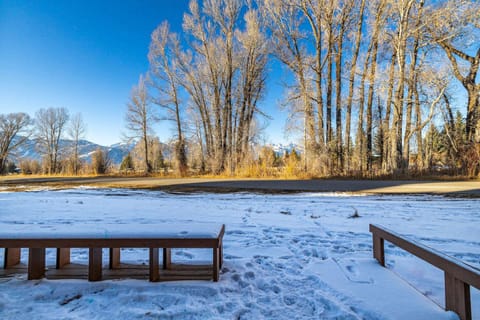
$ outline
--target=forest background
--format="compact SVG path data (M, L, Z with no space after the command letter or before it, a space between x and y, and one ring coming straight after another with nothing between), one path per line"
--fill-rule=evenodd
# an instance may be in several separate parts
M0 168L3 173L16 172L48 174L99 174L114 172L187 176L201 174L261 177L320 177L339 176L362 177L416 176L437 173L475 177L479 175L480 153L480 75L480 3L476 1L366 0L256 0L205 0L200 3L192 0L183 18L183 32L173 32L166 20L152 32L148 55L149 66L132 90L125 112L125 141L133 145L118 168L112 166L104 149L95 151L90 162L79 156L79 147L87 127L81 114L71 115L67 108L47 108L38 110L34 117L22 112L0 114ZM297 132L301 138L296 148L280 154L261 141L265 120L270 116L258 106L266 94L271 61L283 69L284 94L282 111L289 114L288 129ZM19 158L16 152L29 139L34 139L42 161ZM160 141L152 128L160 121L172 121L176 131L169 141Z

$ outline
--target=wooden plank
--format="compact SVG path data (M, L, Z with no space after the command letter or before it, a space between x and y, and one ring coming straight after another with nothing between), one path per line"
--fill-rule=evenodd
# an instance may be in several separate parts
M119 266L120 264L120 248L109 248L109 269L113 269Z
M18 274L24 274L28 273L28 266L27 264L19 263L21 264L17 264L6 269L0 269L0 278L9 277L11 277Z
M384 243L384 239L383 239L378 236L374 234L373 237L373 254L374 258L378 261L380 265L385 266L385 262Z
M196 280L210 280L213 278L212 265L171 264L171 269L167 270L159 269L159 274L158 281L173 281ZM125 264L121 263L116 269L106 269L102 270L102 280L125 279L142 279L144 280L149 279L150 270L148 265L130 264ZM75 263L71 263L58 270L53 266L45 271L45 277L50 280L65 279L88 279L88 265ZM0 269L0 277L11 277L18 274L27 273L27 266L21 264L8 269Z
M180 264L172 263L170 269L171 270L181 271L198 270L205 270L211 272L212 272L212 265L208 265L188 264Z
M91 281L98 281L102 279L102 248L89 248L89 255L88 276L88 280Z
M213 281L216 282L219 280L219 248L214 248L212 249L213 253Z
M152 283L153 282L159 281L159 249L157 248L150 248L149 253L149 279Z
M470 291L470 286L462 281L454 278L454 276L446 272L445 273L445 310L449 311L453 311L457 313L461 320L471 320L472 318L471 306Z
M44 277L45 273L45 248L30 248L29 250L28 267L28 280L40 279Z
M75 263L70 263L59 269L53 268L48 268L44 276L48 279L56 280L57 279L88 279L88 265Z
M21 252L21 248L5 248L4 253L4 263L3 268L6 269L16 265L20 263Z
M169 270L159 269L158 281L172 281L195 280L211 280L213 275L212 272L212 265L199 265L182 265ZM149 279L150 271L149 266L132 264L120 264L116 269L107 269L103 270L102 277L103 280L123 279ZM61 269L49 269L46 273L46 277L53 280L58 279L84 279L88 278L88 269L86 265L71 264Z
M163 248L163 268L164 270L172 268L171 267L171 248Z
M57 248L56 253L56 269L59 269L68 264L70 264L70 248Z
M223 244L221 244L219 248L219 266L220 270L222 269L223 265Z
M92 239L78 238L48 238L34 239L28 238L4 239L0 239L0 248L31 248L36 247L55 248L59 247L64 248L89 248L93 247L112 248L193 248L212 248L218 246L218 238L140 238L96 238Z

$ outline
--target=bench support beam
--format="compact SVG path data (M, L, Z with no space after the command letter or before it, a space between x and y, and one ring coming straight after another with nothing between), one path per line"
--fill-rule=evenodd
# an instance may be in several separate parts
M171 248L163 248L163 269L166 270L171 269Z
M45 273L45 248L30 248L29 250L28 267L28 280L40 279L44 277Z
M456 312L462 320L472 320L471 307L470 290L470 286L464 282L456 278L448 272L445 272L445 309Z
M385 262L384 245L384 239L374 234L373 237L373 254L374 258L378 261L380 265L385 266Z
M220 245L219 250L219 269L221 270L223 266L223 245Z
M100 281L102 278L102 248L89 248L89 261L88 280L91 281Z
M159 249L157 248L150 248L149 251L149 279L151 282L155 282L159 281Z
M213 248L213 280L214 282L218 282L219 278L220 260L220 249L218 248Z
M120 263L120 248L110 248L109 251L109 268L112 269L119 267Z
M57 248L56 255L56 268L59 269L66 265L70 263L70 248Z
M19 248L5 248L4 255L4 264L3 268L6 269L10 267L14 266L20 263L21 249Z

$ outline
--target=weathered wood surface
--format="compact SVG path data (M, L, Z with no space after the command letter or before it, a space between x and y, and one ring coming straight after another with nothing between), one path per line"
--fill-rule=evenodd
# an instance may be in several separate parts
M4 255L4 269L14 266L20 263L21 248L5 248Z
M190 269L174 269L179 266L172 263L171 248L211 248L213 252L212 263L209 267L208 276L215 281L219 281L219 275L223 260L223 238L226 226L222 225L217 234L211 236L207 233L205 238L187 237L155 238L150 235L146 238L125 237L117 238L111 236L104 238L85 238L85 234L74 234L67 238L60 238L56 235L49 238L38 238L38 234L29 239L28 234L22 235L17 235L13 238L8 238L0 233L0 246L5 248L4 268L0 275L10 274L8 270L20 263L20 248L29 248L28 271L28 279L39 279L45 276L46 272L45 261L45 248L57 248L56 268L58 273L70 265L70 248L89 248L88 281L97 281L105 279L105 274L111 274L121 266L121 248L149 248L149 263L148 272L150 281L160 281L178 279L188 279L189 274L195 278L205 278L207 275L206 270L191 265ZM109 273L102 268L102 248L109 248ZM159 269L159 248L163 248L163 268ZM50 269L48 275L53 274Z
M167 270L159 269L157 281L161 282L165 281L188 280L211 280L213 276L211 265L190 265L172 264L171 269ZM133 279L146 280L150 278L150 268L148 264L144 265L138 264L127 264L121 263L114 269L102 269L102 280L127 279ZM56 269L54 265L46 267L45 276L49 280L68 279L88 279L88 265L85 264L71 263L60 269ZM24 264L19 264L14 267L6 269L0 269L0 278L5 277L12 277L16 275L27 273L28 266Z
M480 289L480 270L477 269L453 257L447 255L434 249L406 238L398 234L383 227L370 224L370 230L373 236L373 254L375 259L383 266L385 266L384 239L389 242L428 262L438 268L444 271L445 275L445 309L456 312L462 320L472 320L470 290L470 285Z

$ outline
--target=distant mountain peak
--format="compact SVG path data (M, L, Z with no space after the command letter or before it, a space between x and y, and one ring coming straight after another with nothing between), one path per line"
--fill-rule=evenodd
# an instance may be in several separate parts
M124 157L133 149L135 143L130 143L130 144L122 142L116 143L109 146L104 146L82 139L79 142L79 157L90 163L92 154L99 148L107 152L113 165L119 165ZM34 138L29 138L22 146L16 150L15 154L12 158L18 161L24 159L36 160L41 161L41 156L36 147L37 143ZM61 147L68 148L68 146L73 144L73 140L63 139L60 142Z

